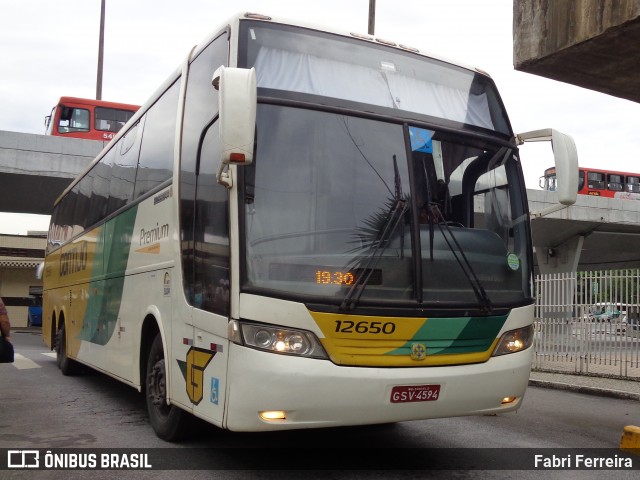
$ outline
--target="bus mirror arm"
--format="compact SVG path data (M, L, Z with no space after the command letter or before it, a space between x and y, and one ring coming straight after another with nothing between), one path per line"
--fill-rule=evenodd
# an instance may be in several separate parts
M216 181L220 184L224 186L229 189L233 187L233 178L230 170L227 163L220 162L218 168L216 175Z
M554 157L556 169L557 181L556 191L558 196L558 202L565 206L569 206L575 203L577 198L578 184L578 158L576 146L572 137L553 129L544 129L517 134L516 139L519 146L526 142L547 141L551 141Z
M212 86L218 90L219 124L219 131L221 150L217 178L218 182L230 188L233 186L229 165L250 165L253 160L257 103L257 93L256 74L254 68L248 69L220 66L215 72L212 79Z

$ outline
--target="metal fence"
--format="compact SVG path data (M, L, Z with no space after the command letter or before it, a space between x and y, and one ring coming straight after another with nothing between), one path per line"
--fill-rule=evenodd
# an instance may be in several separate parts
M535 352L533 369L565 372L572 372L640 379L640 270L621 270L540 275L535 278L536 298L534 348Z

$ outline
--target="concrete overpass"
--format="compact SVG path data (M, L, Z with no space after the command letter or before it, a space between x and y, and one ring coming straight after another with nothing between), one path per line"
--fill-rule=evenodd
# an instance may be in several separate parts
M77 175L91 162L104 146L103 142L79 139L0 131L0 191L3 192L0 211L11 213L28 213L49 215L54 201Z
M640 0L513 0L513 34L514 66L518 70L550 78L640 103L640 31Z
M532 234L538 268L541 273L583 270L640 267L640 250L637 246L640 239L640 201L601 198L581 195L575 205L544 216L538 214L558 204L554 193L540 190L528 190L530 210L532 214ZM6 212L50 214L53 203L74 177L88 165L103 147L103 142L0 131L0 188L3 193L1 211Z
M528 190L529 206L532 217L531 222L532 236L537 265L540 273L565 272L633 268L640 268L640 201L579 195L574 205L541 217L538 213L557 205L556 196L553 192L538 190Z

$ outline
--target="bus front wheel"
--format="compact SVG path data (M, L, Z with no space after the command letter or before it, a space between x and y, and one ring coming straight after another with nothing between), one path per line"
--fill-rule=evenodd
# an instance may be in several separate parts
M185 436L188 425L188 413L175 406L167 404L166 375L166 369L161 334L157 333L149 352L146 373L146 401L150 422L157 436L165 441L176 441L181 439Z

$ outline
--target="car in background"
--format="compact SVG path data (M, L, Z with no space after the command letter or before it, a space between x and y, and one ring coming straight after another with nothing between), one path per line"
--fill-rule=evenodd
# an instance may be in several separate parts
M28 327L37 326L42 326L42 302L41 298L36 297L32 297L32 304L28 308L28 316L27 325Z

